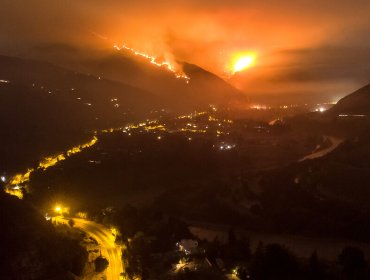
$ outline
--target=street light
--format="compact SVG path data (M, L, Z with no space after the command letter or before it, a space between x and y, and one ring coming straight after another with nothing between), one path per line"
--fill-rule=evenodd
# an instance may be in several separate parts
M56 211L54 212L61 213L62 211L62 210L61 206L56 206L54 210Z
M58 204L54 206L53 210L56 216L62 216L68 214L69 214L69 207L65 207L65 206L61 204Z

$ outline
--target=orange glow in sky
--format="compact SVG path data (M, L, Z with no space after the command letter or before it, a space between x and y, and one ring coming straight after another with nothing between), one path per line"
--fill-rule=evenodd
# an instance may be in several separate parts
M129 1L101 1L97 0L85 1L81 0L71 1L69 5L46 4L46 0L29 1L14 0L1 2L2 8L8 12L0 18L0 34L11 34L11 41L6 40L0 41L0 53L14 55L21 53L29 53L37 58L43 54L39 46L46 46L57 54L72 54L70 46L76 50L107 51L116 42L124 42L131 48L150 55L148 61L176 71L177 75L184 75L181 70L181 62L187 62L197 65L228 80L231 84L247 94L266 95L306 96L310 99L325 92L331 99L352 91L369 82L368 69L370 36L367 36L370 24L370 1L366 0L353 1L335 0L322 1L318 4L311 0L289 1L274 0L268 1L229 1L223 0L151 1L147 0ZM55 18L59 24L49 24ZM55 54L64 63L64 57ZM151 62L153 57L159 59Z
M241 53L240 52L233 54L230 60L227 72L233 75L238 72L241 72L246 70L254 66L256 62L256 54L253 52L245 52Z
M235 72L239 72L244 70L252 66L255 62L255 55L251 54L243 56L236 60L235 64L234 62L233 71Z

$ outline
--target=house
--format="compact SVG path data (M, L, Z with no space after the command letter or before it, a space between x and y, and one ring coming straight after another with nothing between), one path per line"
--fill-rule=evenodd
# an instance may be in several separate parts
M176 245L179 251L183 252L187 255L193 254L198 252L198 241L191 239L182 239L180 242L176 243Z

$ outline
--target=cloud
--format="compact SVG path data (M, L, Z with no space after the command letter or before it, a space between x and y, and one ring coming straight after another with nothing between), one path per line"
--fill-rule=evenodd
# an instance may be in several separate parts
M291 96L295 95L299 97L306 96L305 100L309 99L315 100L319 99L322 101L335 101L362 86L370 83L370 49L364 46L359 47L335 46L322 46L324 47L310 48L284 49L275 51L267 55L267 59L272 60L273 57L278 57L277 61L271 65L260 66L232 77L231 82L249 94L261 95L272 94L279 96L286 100L283 96Z
M272 69L276 72L270 81L281 82L293 81L302 82L325 81L331 81L341 79L349 79L361 81L369 81L370 65L370 49L367 47L352 47L330 46L324 46L324 47L309 49L298 49L279 51L275 54L278 56L282 56L286 62L285 64Z

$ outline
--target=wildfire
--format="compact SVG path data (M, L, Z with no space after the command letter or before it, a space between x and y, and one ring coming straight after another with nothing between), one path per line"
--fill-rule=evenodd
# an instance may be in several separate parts
M256 57L255 53L250 52L246 53L245 52L241 53L237 53L232 56L230 64L228 68L228 72L232 75L236 74L235 73L243 71L251 67L255 64Z
M234 67L234 71L237 72L241 71L251 66L254 62L254 57L250 55L247 56L243 57L242 57L235 63Z
M170 62L166 61L159 62L156 57L134 49L129 47L125 45L119 46L114 44L114 48L119 51L123 49L128 51L135 55L146 59L152 64L158 67L163 68L171 72L175 75L175 77L179 79L184 79L188 84L190 80L190 78L185 73L177 71L173 65Z

